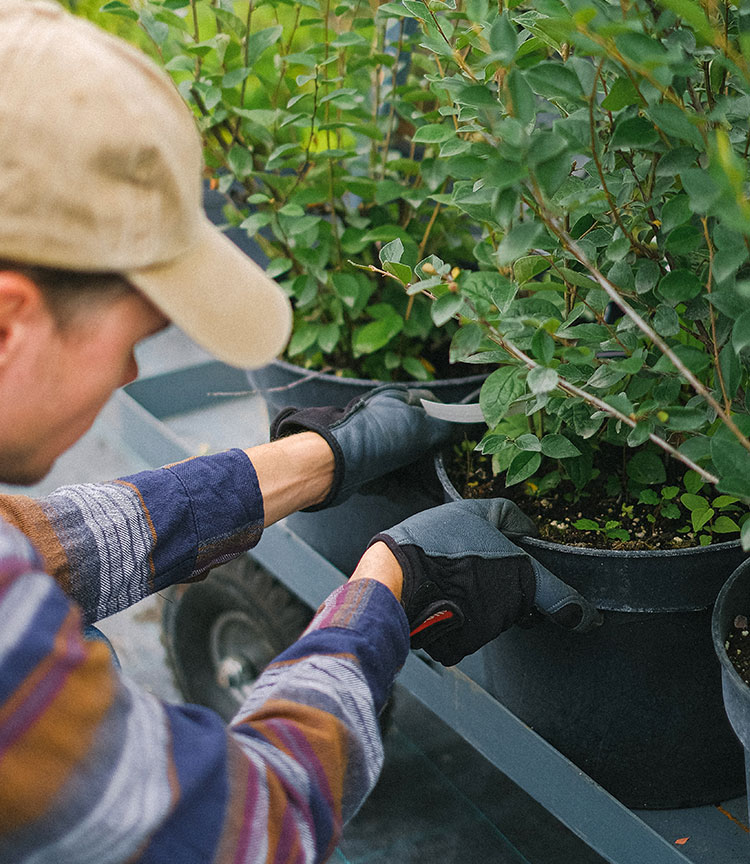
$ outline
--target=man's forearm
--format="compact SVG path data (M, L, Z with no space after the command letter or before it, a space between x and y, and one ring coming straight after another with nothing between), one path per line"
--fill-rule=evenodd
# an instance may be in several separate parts
M219 562L242 553L259 541L263 527L325 498L333 478L333 453L322 437L312 432L304 432L273 443L190 460L168 468L147 471L109 483L66 486L39 500L23 496L0 496L0 517L19 528L32 542L44 559L46 569L83 609L87 623L121 610L169 584L199 577Z
M245 450L256 472L263 499L264 515L264 525L268 526L290 514L323 501L330 490L334 474L334 456L330 447L321 436L313 432L302 432L276 441Z

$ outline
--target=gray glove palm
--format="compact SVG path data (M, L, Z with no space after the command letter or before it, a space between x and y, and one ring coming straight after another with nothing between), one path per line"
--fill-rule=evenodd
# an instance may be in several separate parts
M432 657L445 665L454 665L511 626L528 618L534 607L557 624L577 632L589 630L601 623L600 613L574 589L562 581L505 536L504 531L515 536L536 534L535 525L507 498L454 502L421 512L373 538L371 542L384 541L398 560L404 575L402 602L409 621L412 647L425 649Z
M453 432L453 424L429 417L421 406L421 398L435 399L429 391L398 385L384 385L369 392L365 397L354 400L345 407L291 408L284 409L271 424L271 441L304 430L314 431L323 436L332 448L335 458L335 475L330 493L323 502L309 510L316 510L342 503L366 483L417 460L433 447L448 440Z

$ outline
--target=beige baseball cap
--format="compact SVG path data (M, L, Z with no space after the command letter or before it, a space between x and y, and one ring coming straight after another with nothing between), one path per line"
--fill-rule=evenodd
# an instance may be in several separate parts
M28 264L75 270L119 272L200 345L225 362L247 368L262 366L283 350L291 329L290 304L279 286L206 219L202 206L202 146L194 120L169 77L142 53L48 0L0 0L0 258Z

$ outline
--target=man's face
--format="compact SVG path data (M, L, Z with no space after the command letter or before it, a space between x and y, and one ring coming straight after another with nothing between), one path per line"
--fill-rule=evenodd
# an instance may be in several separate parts
M0 482L30 484L42 479L49 471L57 458L88 430L99 412L115 390L135 379L138 371L133 351L137 343L164 328L169 322L145 297L134 291L114 299L108 298L81 311L62 329L45 307L28 325L23 343L0 367Z

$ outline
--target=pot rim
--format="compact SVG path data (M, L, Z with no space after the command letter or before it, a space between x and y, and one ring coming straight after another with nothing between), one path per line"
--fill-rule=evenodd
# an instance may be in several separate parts
M717 596L712 615L711 627L714 649L723 671L735 686L741 688L746 691L750 691L750 686L744 681L730 660L724 645L726 638L726 633L722 631L722 625L720 620L723 606L727 603L727 598L734 585L743 578L750 579L750 557L736 568L726 581Z
M670 549L642 550L631 550L601 549L568 545L531 536L524 536L524 543L531 546L553 550L558 554L579 555L593 557L638 558L696 555L707 555L727 549L733 549L740 546L740 539L712 544L708 546L698 546ZM434 456L435 469L441 484L453 501L464 500L455 488L447 474L443 458L443 450L438 450ZM745 563L750 564L750 559Z
M436 386L441 386L469 384L481 381L488 376L485 372L454 378L440 378L428 381L391 382L374 379L338 376L327 372L317 372L279 358L276 358L266 365L276 365L288 371L308 375L315 373L315 377L334 383L339 382L343 384L358 385L369 388L391 383L396 383L410 387L429 389Z

